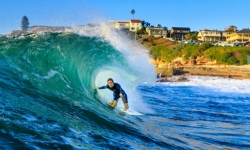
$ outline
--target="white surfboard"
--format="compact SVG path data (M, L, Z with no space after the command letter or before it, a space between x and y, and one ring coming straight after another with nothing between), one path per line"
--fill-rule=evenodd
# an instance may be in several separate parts
M123 108L118 108L119 110L130 115L143 115L143 114L133 110L127 109L129 110L124 111Z

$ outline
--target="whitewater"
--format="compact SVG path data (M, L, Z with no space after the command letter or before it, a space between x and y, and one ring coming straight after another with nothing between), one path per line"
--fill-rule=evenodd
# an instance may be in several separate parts
M104 24L96 26L75 27L72 33L54 33L32 34L16 38L0 37L0 145L0 149L132 149L240 149L250 149L250 80L245 80L211 77L189 76L187 82L156 83L156 74L153 66L149 61L150 55L146 49L132 39L127 38L125 34L117 31ZM106 80L111 77L127 92L130 109L143 115L129 115L117 109L111 110L106 103L112 100L112 92L107 90L99 90L96 96L92 90L100 86L106 85ZM123 107L121 99L118 103L118 109Z

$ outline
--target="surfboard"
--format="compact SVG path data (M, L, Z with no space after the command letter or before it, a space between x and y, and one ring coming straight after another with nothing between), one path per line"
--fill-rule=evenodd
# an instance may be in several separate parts
M118 108L118 110L122 111L124 113L131 115L143 115L143 114L136 111L132 110L129 109L124 111L123 108Z

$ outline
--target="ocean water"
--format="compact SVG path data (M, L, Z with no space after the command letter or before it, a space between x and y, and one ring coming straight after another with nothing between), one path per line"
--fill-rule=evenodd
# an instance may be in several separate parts
M129 149L133 150L144 149L250 149L250 80L227 79L216 77L202 77L194 76L188 77L189 82L163 83L155 83L156 77L153 65L148 62L148 53L143 47L104 25L94 27L76 28L72 34L60 33L49 33L16 38L0 37L0 149ZM99 86L105 85L109 76L121 85L128 95L128 99L131 110L143 115L129 115L117 109L112 110L106 105L112 98L112 92L107 90L99 90L98 95L94 96L93 89ZM123 107L120 99L118 109Z

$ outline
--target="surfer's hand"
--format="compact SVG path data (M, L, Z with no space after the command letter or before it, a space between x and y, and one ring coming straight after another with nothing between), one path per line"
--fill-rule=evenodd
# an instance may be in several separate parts
M93 92L95 96L97 93L97 89L94 89Z

